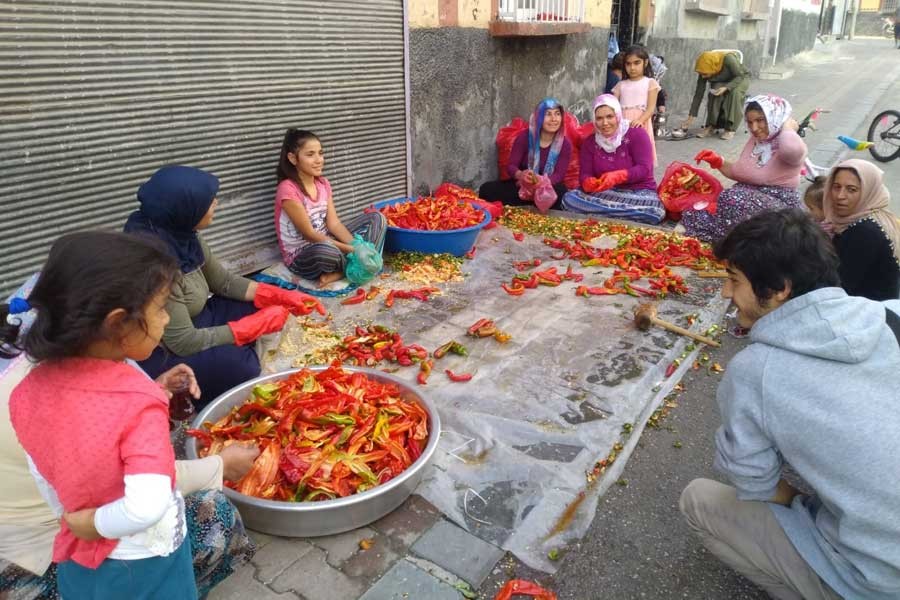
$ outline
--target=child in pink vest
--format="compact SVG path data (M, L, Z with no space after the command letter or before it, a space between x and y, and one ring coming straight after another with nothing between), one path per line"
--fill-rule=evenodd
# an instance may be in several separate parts
M32 309L37 315L23 342L24 351L37 365L12 392L9 404L11 421L44 498L62 520L54 543L53 561L57 563L58 590L63 598L196 599L197 595L181 494L175 489L174 453L169 438L167 394L125 360L145 360L158 344L169 318L165 308L172 283L179 275L179 264L156 239L114 233L86 232L65 235L53 245L42 273L28 299L1 306L0 350L7 352L18 344L18 319L9 315Z

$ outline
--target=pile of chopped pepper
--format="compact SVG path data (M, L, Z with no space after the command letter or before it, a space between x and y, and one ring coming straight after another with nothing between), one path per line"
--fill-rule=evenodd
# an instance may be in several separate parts
M302 370L279 382L256 385L249 400L215 423L204 423L203 429L187 431L201 444L200 456L216 454L229 444L250 439L260 446L261 452L248 473L239 481L225 483L242 494L280 501L318 501L347 496L370 489L399 475L419 457L427 442L429 433L427 412L418 403L403 399L396 385L372 380L362 373L346 371L337 362L320 372Z
M386 256L385 261L397 275L399 279L425 285L435 283L454 282L463 280L461 268L462 259L449 254L426 254L418 252L399 252Z
M469 202L446 195L437 198L429 197L421 197L414 201L394 204L379 209L386 218L390 226L404 229L433 231L462 229L479 224L484 220L484 213Z
M395 362L401 366L410 366L427 358L428 352L425 348L417 344L404 345L402 337L397 333L382 325L371 325L367 328L356 326L355 335L346 336L340 345L339 361L346 363L352 363L358 366L373 366L383 361Z
M613 275L603 282L603 286L579 286L574 293L581 296L627 294L634 296L664 297L670 293L685 294L688 290L683 278L672 271L672 267L687 267L695 270L708 269L717 264L710 248L695 239L672 233L589 219L585 220L564 219L539 215L529 211L507 207L502 218L504 224L511 228L544 236L544 243L560 252L550 257L554 260L579 260L584 267L614 267ZM615 240L614 247L599 247L591 244L591 240L605 235ZM523 292L514 282L506 292L517 296ZM641 279L647 279L649 287L636 286L634 282ZM517 262L513 265L518 271L523 263Z

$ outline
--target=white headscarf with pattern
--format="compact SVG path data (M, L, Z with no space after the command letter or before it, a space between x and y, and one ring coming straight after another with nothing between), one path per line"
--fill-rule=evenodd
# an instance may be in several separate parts
M792 108L788 101L778 96L771 94L762 94L750 98L745 102L744 113L746 114L749 105L754 103L760 106L766 118L769 134L766 140L756 142L750 154L756 158L758 167L768 163L777 147L776 138L780 134L785 123L791 116Z

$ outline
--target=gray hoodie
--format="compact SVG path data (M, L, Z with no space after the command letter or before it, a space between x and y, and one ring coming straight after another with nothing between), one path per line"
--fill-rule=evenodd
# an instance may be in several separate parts
M742 500L767 500L773 498L784 462L788 463L815 489L815 496L797 496L791 506L769 505L798 552L823 580L846 599L900 599L900 346L885 322L885 307L900 313L900 300L881 303L846 295L841 288L823 288L791 300L757 321L751 329L751 344L732 359L717 394L724 424L717 430L715 467L728 476Z

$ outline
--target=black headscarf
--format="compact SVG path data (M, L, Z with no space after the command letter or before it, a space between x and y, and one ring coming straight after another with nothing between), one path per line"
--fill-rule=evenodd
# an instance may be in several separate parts
M124 228L127 233L151 233L165 242L173 255L178 259L183 273L191 272L202 266L204 259L201 245L194 228L207 212L216 196L219 188L218 177L197 168L175 165L170 165L161 168L138 189L137 197L141 207L129 216Z

